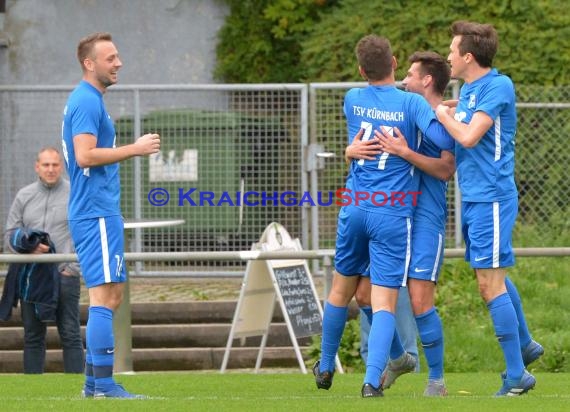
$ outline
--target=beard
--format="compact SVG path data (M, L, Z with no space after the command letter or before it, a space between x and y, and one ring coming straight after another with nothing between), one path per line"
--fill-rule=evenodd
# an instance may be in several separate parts
M97 77L98 82L104 87L106 88L116 83L116 80L112 80L110 77L103 75L101 75Z

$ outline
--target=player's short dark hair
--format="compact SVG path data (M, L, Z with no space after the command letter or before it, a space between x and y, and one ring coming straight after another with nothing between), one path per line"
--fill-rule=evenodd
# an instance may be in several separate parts
M376 81L384 79L391 74L393 57L391 46L388 39L375 35L367 35L360 40L356 46L355 51L358 63L366 75L368 81Z
M455 21L451 27L452 36L462 36L458 46L461 55L468 53L472 54L481 67L492 67L492 61L496 54L498 47L498 35L495 29L492 25L466 21Z
M420 63L420 72L422 76L431 75L434 81L434 86L435 90L438 94L443 95L451 77L451 70L445 58L436 52L428 51L416 51L408 59L410 63Z
M77 57L83 70L84 67L83 63L86 57L92 57L93 50L96 43L100 41L112 41L112 37L110 33L104 32L97 32L89 35L85 37L80 40L77 49Z

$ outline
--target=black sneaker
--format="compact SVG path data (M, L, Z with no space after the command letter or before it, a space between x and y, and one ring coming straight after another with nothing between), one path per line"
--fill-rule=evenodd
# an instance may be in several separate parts
M372 397L382 397L384 396L383 391L381 387L375 388L370 384L369 383L365 383L362 388L361 391L361 395L363 398Z
M312 371L315 377L315 382L318 389L323 389L328 390L332 386L332 382L334 374L334 371L328 371L320 372L319 368L320 366L320 361L317 361L313 367Z

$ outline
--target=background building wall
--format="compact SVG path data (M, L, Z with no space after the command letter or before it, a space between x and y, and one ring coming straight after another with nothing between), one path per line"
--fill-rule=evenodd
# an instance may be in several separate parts
M75 84L82 75L75 54L78 39L92 32L105 31L111 32L124 64L118 77L121 84L153 83L212 83L212 70L214 66L217 33L227 13L227 8L221 1L209 0L5 0L4 33L10 43L7 48L0 49L0 83L26 85L30 84L51 85Z

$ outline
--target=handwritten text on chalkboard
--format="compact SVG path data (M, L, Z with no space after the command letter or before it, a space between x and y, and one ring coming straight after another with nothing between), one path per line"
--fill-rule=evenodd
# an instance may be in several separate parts
M322 330L322 324L317 302L311 286L311 281L305 265L296 265L291 267L274 268L274 273L289 317L294 331L297 338L320 334Z

